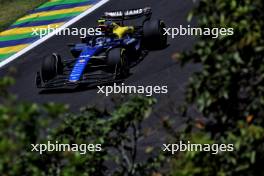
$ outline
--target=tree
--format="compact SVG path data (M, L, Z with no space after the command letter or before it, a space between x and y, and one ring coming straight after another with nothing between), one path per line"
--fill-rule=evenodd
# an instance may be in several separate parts
M66 106L52 103L41 105L19 102L5 89L14 82L11 78L4 78L0 80L0 87L2 95L0 109L0 156L0 173L7 176L18 175L52 175L50 176L62 175L66 176L71 175L94 175L114 175L119 176L150 175L160 167L160 157L150 154L146 160L138 160L138 140L144 138L141 128L141 122L150 115L152 106L155 102L153 98L135 97L130 97L112 112L98 110L96 107L88 107L84 108L78 113L72 113L68 111ZM67 151L63 152L51 152L45 151L41 156L39 152L32 151L31 144L47 144L49 140L51 143L72 144L101 144L103 150L99 152L88 152L82 155L78 152Z
M263 42L264 44L263 29L264 22L261 20L264 14L262 10L264 3L259 0L255 1L251 0L238 2L234 0L227 2L220 0L215 1L205 0L201 0L197 9L190 15L195 15L198 20L198 24L202 27L223 27L234 28L234 36L222 36L217 39L213 39L207 36L202 36L193 50L189 53L184 53L181 58L183 64L191 60L202 64L203 70L195 74L191 79L187 92L187 99L188 103L195 103L206 118L209 118L228 125L227 127L232 128L232 123L240 119L244 119L248 116L252 116L256 117L263 113L264 99L264 66L262 62L264 51Z
M193 61L202 65L202 70L195 73L191 78L186 93L186 99L185 114L190 105L196 105L199 111L203 117L202 121L197 122L192 118L189 119L190 123L188 127L177 139L188 139L195 143L201 143L205 142L223 144L233 143L235 146L235 152L225 152L215 155L202 152L192 152L180 153L177 159L173 161L172 170L171 175L183 175L230 176L238 175L243 176L263 175L261 166L264 158L263 143L264 136L263 136L264 82L264 67L263 63L264 49L263 23L264 11L263 13L264 2L260 0L256 0L238 1L234 0L228 1L218 0L214 1L210 0L201 0L198 5L189 17L196 16L199 27L219 27L234 28L234 36L221 36L217 39L213 39L208 36L202 36L197 43L192 51L181 54L179 58L183 65L188 62Z

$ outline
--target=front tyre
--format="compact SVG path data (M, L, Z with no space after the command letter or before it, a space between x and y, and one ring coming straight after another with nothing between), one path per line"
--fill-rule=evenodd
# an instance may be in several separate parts
M63 64L60 55L54 53L51 57L47 57L43 60L41 68L41 77L44 83L63 73Z
M108 54L107 63L113 70L113 71L115 74L115 79L122 79L128 77L130 72L130 68L127 54L126 49L122 48L113 48L115 49L111 49Z
M143 30L143 42L146 48L149 49L161 49L166 47L167 45L167 36L164 29L166 27L164 21L160 20L149 20L144 23Z

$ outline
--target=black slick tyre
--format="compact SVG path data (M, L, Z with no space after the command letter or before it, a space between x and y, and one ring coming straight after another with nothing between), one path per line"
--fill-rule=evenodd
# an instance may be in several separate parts
M48 57L45 58L42 63L41 70L41 77L44 83L52 79L58 75L63 73L63 64L59 55L54 53L52 56Z
M130 68L128 59L126 51L126 49L122 48L114 48L109 51L107 59L107 64L112 68L114 73L115 73L115 79L120 79L125 78L129 76Z
M148 20L150 21L146 21L143 26L143 42L146 48L149 49L161 49L167 46L167 36L164 29L166 27L164 22L161 20Z

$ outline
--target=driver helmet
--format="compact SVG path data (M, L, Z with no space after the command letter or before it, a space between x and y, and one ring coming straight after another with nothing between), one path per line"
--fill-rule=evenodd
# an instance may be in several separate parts
M107 33L107 34L112 33L115 26L116 26L114 22L110 20L100 19L99 21L98 19L99 28L101 28L101 31Z

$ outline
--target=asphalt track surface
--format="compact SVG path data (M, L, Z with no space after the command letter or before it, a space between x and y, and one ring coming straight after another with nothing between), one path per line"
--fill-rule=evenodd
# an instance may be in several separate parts
M69 104L72 110L76 110L85 105L94 105L104 107L110 106L111 102L111 97L107 97L101 94L97 94L97 89L84 90L73 92L60 92L45 94L39 94L39 90L35 87L34 80L36 71L39 69L43 58L54 52L60 53L63 59L71 57L67 44L81 41L78 36L55 36L45 42L9 64L0 70L0 77L4 76L10 68L16 68L17 71L15 75L16 84L10 88L10 91L17 95L18 99L23 101L40 103L53 102ZM153 95L158 99L158 103L155 107L154 113L160 117L173 114L177 105L181 104L184 97L185 86L190 75L198 68L197 65L190 64L182 68L178 63L172 60L172 54L191 49L195 41L193 37L187 36L183 36L173 39L169 38L169 45L165 50L154 51L150 52L146 58L139 64L131 70L132 74L129 78L125 80L125 85L141 85L146 86L153 85L168 86L169 93L165 95ZM177 27L180 25L187 25L186 16L188 12L194 6L192 0L112 0L103 6L70 27L95 27L96 21L105 11L144 7L151 6L153 10L153 19L159 18L164 20L168 27ZM151 120L150 126L158 122Z

